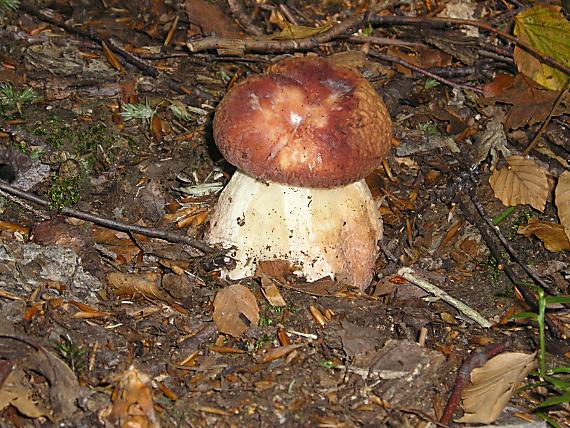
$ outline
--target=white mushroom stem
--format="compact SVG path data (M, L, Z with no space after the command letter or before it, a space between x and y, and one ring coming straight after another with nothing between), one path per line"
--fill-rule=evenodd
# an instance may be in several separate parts
M324 277L329 277L364 290L371 282L378 251L377 241L382 238L382 222L375 202L365 181L361 180L350 185L329 189L320 189L292 187L272 182L264 183L237 171L220 196L217 207L212 217L208 240L209 244L220 244L225 248L235 247L230 254L237 262L235 269L222 273L230 279L240 279L254 274L257 261L286 259L299 268L294 272L312 282Z

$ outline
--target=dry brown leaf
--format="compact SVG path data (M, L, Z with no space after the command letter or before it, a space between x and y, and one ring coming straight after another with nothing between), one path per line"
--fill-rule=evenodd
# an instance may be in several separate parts
M35 402L32 399L33 391L24 385L23 379L25 375L23 370L17 369L12 371L4 381L0 389L0 410L4 410L7 406L12 405L22 414L30 418L38 418L43 416L47 416L51 418L50 412L46 409L41 407Z
M124 71L124 68L118 59L112 51L105 42L102 42L102 47L104 54L111 66L121 73L125 72Z
M53 419L58 420L68 418L77 411L77 401L80 395L80 387L75 373L61 360L42 346L34 344L32 340L26 337L3 335L0 339L0 361L17 359L17 379L12 379L12 388L5 389L8 385L8 380L4 380L1 389L9 393L0 398L0 403L4 403L8 400L16 400L8 402L23 413L30 417L37 417L49 414ZM50 412L39 407L33 400L34 395L33 386L27 393L29 382L28 378L23 382L25 373L31 370L37 373L33 377L43 376L49 386L48 404Z
M160 117L155 114L155 115L152 116L150 124L150 130L153 140L158 143L162 141L164 135L163 128L162 119L161 121Z
M534 218L530 218L527 225L520 225L517 231L517 233L521 234L527 237L534 235L541 240L548 251L554 252L558 252L566 250L570 250L570 242L566 234L563 226L559 224L540 220Z
M213 319L219 331L228 334L232 336L237 337L244 333L248 327L240 317L242 314L255 326L259 321L259 308L255 297L251 291L243 285L239 284L234 284L219 291L214 300L214 310Z
M474 369L471 375L471 385L465 388L462 394L463 409L465 413L463 417L456 421L460 423L491 423L495 421L509 401L515 389L526 377L529 372L536 366L535 353L530 354L507 352L490 359L483 367Z
M501 91L493 100L504 103L512 104L512 108L508 114L504 124L506 129L519 129L527 124L533 125L546 119L546 118L552 110L560 94L559 91L550 91L532 81L531 79L519 73L515 77L510 83L504 79L497 84L498 87L493 88L489 88L488 92L493 95ZM570 96L566 95L564 99L552 113L554 117L567 113L570 109Z
M151 381L149 376L142 372L132 366L119 376L118 383L112 395L112 407L104 412L103 416L109 419L115 426L124 427L136 427L159 428L160 424L154 410L153 403Z
M521 204L529 204L534 208L542 212L545 208L546 200L548 196L548 182L545 171L533 160L522 156L511 156L506 159L508 164L499 170L495 170L489 179L490 184L496 196L505 206L513 206Z
M129 274L118 272L112 272L107 275L108 283L114 294L120 296L122 295L131 296L139 294L151 298L155 298L167 302L172 302L173 299L159 287L161 276L156 273L150 272L134 274Z
M306 346L303 344L291 344L275 348L272 349L265 354L263 356L260 360L256 361L259 363L267 363L278 359L283 357L287 355L296 349Z
M282 283L286 283L287 281L286 277L292 274L292 267L290 262L285 260L273 260L269 261L260 261L257 266L255 276L260 278L261 282L263 295L271 305L285 307L286 303L281 294L275 282Z
M14 233L18 233L22 235L27 238L29 234L30 230L30 228L19 224L6 221L2 220L0 220L0 232L3 231L13 234Z
M265 275L261 277L262 291L263 295L272 306L285 307L286 303L283 297L278 288L271 278Z
M210 2L206 0L188 0L184 3L188 19L190 35L199 35L201 36L215 34L220 37L227 38L238 38L240 34L240 29L235 22L220 9L214 2Z
M560 222L564 228L567 237L570 239L570 171L566 171L559 176L555 192L555 200L558 212L558 215Z
M499 72L493 80L487 83L483 86L484 96L486 98L491 98L499 96L508 88L512 86L514 78L510 75L500 74Z

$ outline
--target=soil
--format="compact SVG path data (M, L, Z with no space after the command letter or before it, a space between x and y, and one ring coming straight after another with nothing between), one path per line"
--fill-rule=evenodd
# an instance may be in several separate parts
M9 374L21 370L19 397L32 405L26 409L0 399L0 426L129 426L202 427L212 426L425 427L440 419L462 362L469 354L491 344L503 343L509 351L532 353L538 349L538 328L527 320L512 321L513 312L534 310L505 272L506 265L520 282L531 281L520 266L530 266L548 286L549 295L568 294L568 252L547 252L540 240L517 235L517 228L531 217L556 220L556 209L551 199L543 213L521 204L498 227L515 251L515 257L502 247L472 202L480 203L488 220L507 209L490 188L491 158L474 163L481 135L492 119L509 111L510 104L495 104L374 57L380 50L406 59L403 48L366 45L371 54L349 58L382 95L394 121L394 148L385 162L366 180L381 205L385 228L372 285L364 292L327 280L312 285L288 276L264 275L233 282L220 276L221 252L206 254L186 244L117 231L64 215L66 206L115 221L169 231L203 240L219 192L199 193L205 183L220 190L234 171L216 150L211 128L216 105L236 79L263 72L266 66L294 53L190 52L185 43L211 33L244 36L224 2L178 2L144 1L67 2L54 0L27 3L17 10L0 12L0 81L20 91L32 88L37 99L0 106L0 174L14 186L50 201L49 209L3 194L0 199L0 386ZM214 320L214 297L232 283L241 283L252 292L259 308L259 322L248 324L243 335L222 334ZM532 390L515 394L497 425L544 426L532 411L549 392ZM341 21L351 14L338 2L285 2L304 25ZM449 79L480 88L498 72L517 73L513 65L479 56L470 65L453 58L454 68L472 71ZM560 307L551 320L559 331L547 330L547 366L568 365L568 311ZM452 306L402 278L398 272L404 265L482 315L493 327L483 327ZM458 34L425 27L421 33L408 27L374 29L374 36L425 43L437 36L451 40ZM543 147L568 160L568 115L552 120L543 139ZM507 131L510 151L522 151L541 126L537 124ZM339 39L310 50L323 57L342 52L361 52L362 45ZM265 31L279 28L268 16L278 4L260 2L253 22ZM544 151L534 156L556 178L564 168ZM267 283L276 284L286 306L274 306L267 297ZM497 17L510 18L503 2L483 2ZM128 104L153 110L147 118L125 114ZM434 60L432 65L419 62L421 68L453 70L449 62ZM563 425L567 408L552 408L551 417ZM427 54L445 56L440 42L431 44ZM499 251L494 253L480 232L487 229ZM395 13L413 12L408 4L388 8ZM105 48L85 34L94 34L108 42ZM46 14L66 27L42 19L36 13ZM365 6L348 2L352 11ZM129 53L144 65L127 60ZM108 49L117 46L126 56Z

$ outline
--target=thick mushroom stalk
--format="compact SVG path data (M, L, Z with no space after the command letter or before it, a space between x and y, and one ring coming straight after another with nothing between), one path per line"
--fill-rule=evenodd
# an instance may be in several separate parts
M364 289L370 284L377 255L377 241L382 237L382 224L376 204L364 180L331 189L319 189L288 186L272 182L264 183L237 171L220 196L217 208L212 218L208 240L212 243L234 248L231 254L237 262L235 269L224 273L231 279L239 279L254 274L257 261L284 259L299 267L295 272L310 282L327 277Z
M319 58L292 58L272 66L267 74L250 77L234 86L219 104L213 123L214 139L220 151L238 170L221 195L211 222L209 242L235 247L236 269L226 274L236 280L253 273L258 260L286 259L299 266L298 274L311 281L328 276L364 290L371 282L378 250L377 243L381 236L381 220L364 178L380 165L390 147L391 121L386 108L372 85L355 72Z

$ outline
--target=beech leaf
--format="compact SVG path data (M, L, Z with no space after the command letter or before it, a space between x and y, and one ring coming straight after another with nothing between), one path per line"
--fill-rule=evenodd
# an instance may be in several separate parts
M554 252L558 252L566 250L570 250L570 242L562 225L532 218L528 220L528 224L519 226L517 233L521 234L527 237L534 235L541 240L548 251Z
M463 408L465 413L463 417L456 421L460 423L478 423L489 424L496 420L508 403L515 389L526 377L529 372L536 366L535 353L531 354L508 352L496 356L485 363L483 367L474 369L471 375L471 384L463 390L462 397Z
M233 284L219 291L214 300L214 310L213 319L219 331L228 334L232 336L237 337L244 333L248 327L241 318L241 314L255 326L259 321L259 308L255 297L251 291L243 285L239 284Z
M558 216L568 238L570 239L570 171L566 171L559 176L555 192L555 201L557 208Z
M534 160L520 156L510 156L507 160L508 165L500 169L494 171L489 180L491 186L497 198L506 206L513 206L521 204L529 204L534 208L542 212L544 210L549 191L546 174L542 168L538 166Z
M552 58L562 64L570 66L570 24L559 8L539 5L524 11L516 15L514 33L522 41L530 45L543 54ZM559 91L563 89L570 78L568 74L542 63L534 56L516 46L514 53L514 59L519 71L530 77L539 84L547 88Z

